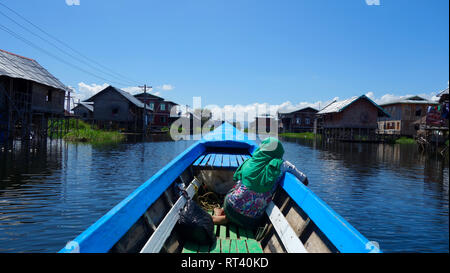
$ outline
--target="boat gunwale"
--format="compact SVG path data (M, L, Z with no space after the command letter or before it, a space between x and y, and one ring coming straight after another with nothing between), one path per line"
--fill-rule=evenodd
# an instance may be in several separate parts
M104 253L109 251L126 233L130 228L174 181L185 170L192 165L195 160L205 152L207 146L216 143L226 143L227 147L240 148L248 149L248 153L252 153L256 146L252 141L230 140L221 141L216 138L209 140L203 139L196 142L167 164L161 169L119 203L111 209L74 239L67 243L65 247L60 250L59 253L69 253L73 251L88 253Z
M192 165L198 157L202 155L209 147L247 148L250 155L257 147L252 140L230 140L230 136L236 139L236 128L226 124L212 132L209 137L198 141L181 153L114 207L79 235L64 248L59 253L65 253L73 251L67 246L73 246L75 242L79 251L90 253L108 252L126 233L130 228L177 178L184 171ZM341 216L337 213L294 176L287 172L279 184L298 206L308 215L318 228L340 252L360 253L375 252L381 252L378 248L372 245L366 238Z
M284 177L280 182L280 185L298 206L305 212L318 228L341 253L357 253L382 252L375 245L370 244L369 240L365 237L340 215L336 212L333 209L293 175L287 172Z

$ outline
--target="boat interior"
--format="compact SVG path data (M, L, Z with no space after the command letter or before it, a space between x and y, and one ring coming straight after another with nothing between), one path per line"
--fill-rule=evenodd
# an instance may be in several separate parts
M336 248L309 217L285 191L282 187L278 187L273 197L273 201L266 211L264 223L258 228L254 230L241 228L231 223L214 226L216 241L213 245L199 245L194 242L186 241L177 230L177 214L185 203L185 197L178 194L178 188L180 184L186 188L190 198L197 201L199 196L209 193L216 197L216 204L221 204L225 195L235 184L232 178L235 171L243 162L251 156L248 148L221 148L215 147L206 149L189 167L185 169L121 238L109 251L113 253L134 252L171 253L258 253L317 252L321 253L338 252ZM207 212L213 214L212 209Z

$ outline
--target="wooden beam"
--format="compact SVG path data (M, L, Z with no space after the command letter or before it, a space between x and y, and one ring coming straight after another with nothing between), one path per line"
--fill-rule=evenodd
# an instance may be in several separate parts
M303 244L300 240L296 235L294 231L285 218L277 206L272 202L267 206L266 212L269 218L272 223L274 228L281 240L285 248L288 253L307 253L307 251Z
M170 235L174 227L180 216L179 212L184 206L188 200L184 196L180 196L178 200L164 218L149 239L140 252L141 253L159 253L165 242ZM197 189L199 188L200 184L195 178L190 184L186 190L186 191L190 200L195 194Z

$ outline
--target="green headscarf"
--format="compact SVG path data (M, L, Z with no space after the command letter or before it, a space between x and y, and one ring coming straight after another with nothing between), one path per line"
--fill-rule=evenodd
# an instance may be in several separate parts
M238 168L233 177L235 181L241 180L241 182L251 190L261 193L270 191L280 174L280 167L283 162L284 149L280 141L275 138L269 137L263 141L257 150L253 153L252 157L248 159Z

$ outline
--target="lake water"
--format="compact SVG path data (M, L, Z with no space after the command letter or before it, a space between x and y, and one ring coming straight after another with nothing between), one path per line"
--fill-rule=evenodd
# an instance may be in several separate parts
M49 143L45 149L31 152L20 150L14 153L0 154L0 252L57 252L154 174L162 167L191 145L194 141L172 141L156 138L153 142L127 143L117 145L95 147L88 144L71 144L60 142ZM309 177L311 189L371 241L377 241L384 252L449 252L449 176L448 161L435 154L421 154L415 145L395 145L344 143L316 143L309 141L284 139L283 143L286 151L284 158L292 162Z

